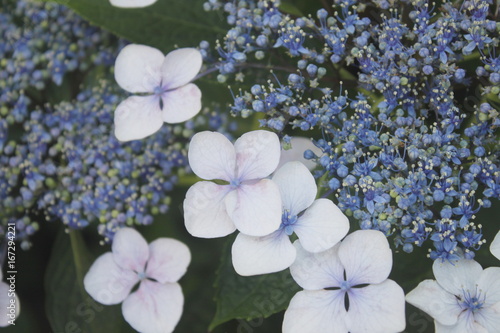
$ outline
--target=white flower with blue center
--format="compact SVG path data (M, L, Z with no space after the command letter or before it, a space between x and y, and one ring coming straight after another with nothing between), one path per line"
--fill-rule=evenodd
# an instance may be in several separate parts
M461 259L454 261L444 261L436 260L433 264L433 272L436 280L424 280L405 297L408 302L429 314L435 321L435 327L436 333L477 333L498 332L500 325L500 268L494 267L483 269L479 263L470 259Z
M131 228L121 228L114 236L112 247L112 252L105 253L96 259L90 268L84 279L84 286L89 295L98 302L106 305L110 305L122 303L122 312L125 319L135 330L145 333L159 333L172 332L180 319L183 309L184 299L181 288L177 282L185 273L191 259L191 254L186 245L177 240L169 238L159 238L148 245L145 239L135 230ZM135 292L131 291L139 282L139 287Z
M196 115L201 109L201 92L195 84L189 82L193 80L202 66L202 57L200 52L193 48L183 48L172 51L165 56L157 49L144 45L130 44L122 49L115 62L115 78L118 84L125 90L134 94L118 105L114 115L115 127L115 134L118 140L123 141L142 139L158 131L164 122L169 123L177 123L186 121Z
M403 289L396 283L388 278L392 266L392 254L387 240L383 233L373 230L359 230L348 235L343 241L327 251L316 253L306 252L298 240L294 244L297 249L297 259L290 269L293 278L304 290L294 295L285 313L282 329L284 333L297 333L312 332L337 333L360 332L386 333L403 331L405 327L405 302Z
M490 251L496 258L500 260L500 233L499 231L490 245Z
M305 165L297 161L287 163L276 171L272 179L278 186L281 194L282 204L282 214L280 228L269 235L262 237L254 237L240 233L233 244L232 249L232 262L237 273L244 276L272 273L286 269L293 263L296 257L296 250L289 237L295 233L298 237L303 248L311 252L318 252L326 250L338 243L347 233L350 226L347 218L331 200L321 198L316 200L317 186L314 177Z
M271 179L266 179L277 167L280 156L280 145L278 137L275 133L261 130L247 132L235 141L234 145L221 133L206 131L195 134L190 142L188 154L189 164L194 173L201 178L208 180L218 180L218 183L207 181L196 182L188 191L184 203L184 213L185 225L189 233L196 237L207 238L223 237L233 232L237 229L242 233L253 236L266 236L279 228L281 220L281 198L278 186Z
M111 5L122 8L140 8L149 6L155 3L158 0L110 0Z

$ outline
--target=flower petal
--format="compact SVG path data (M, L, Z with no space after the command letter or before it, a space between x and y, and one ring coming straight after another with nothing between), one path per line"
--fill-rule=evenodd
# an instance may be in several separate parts
M222 237L228 235L236 230L234 224L226 211L224 199L230 190L229 186L218 185L214 183L202 181L196 183L188 190L183 204L185 225L188 232L195 237L208 238Z
M216 132L205 131L195 134L192 139L189 146L188 155L189 164L194 173L198 176L206 180L219 179L229 181L233 178L236 166L236 155L233 144L223 135Z
M435 320L444 325L453 325L457 322L459 314L462 310L458 304L454 295L446 291L434 280L425 280L420 282L418 286L406 295L406 301L425 312L435 319Z
M374 230L359 230L349 234L342 242L338 254L346 272L347 279L351 285L371 283L379 283L383 281L388 277L392 267L392 253L389 247L388 241L382 232Z
M469 315L465 315L469 312L465 312L461 315L460 315L457 323L453 325L443 325L436 321L435 322L435 332L438 333L489 333L494 332L497 330L489 331L478 323L473 321L473 317Z
M225 200L227 212L237 229L243 233L252 236L265 236L277 230L281 224L282 206L281 199L278 186L272 181L268 179L264 179L252 185L242 185L228 194Z
M145 267L149 256L149 250L147 242L139 232L132 228L125 227L117 231L113 239L112 248L113 257L117 265L124 269L132 270L138 273L144 272Z
M500 303L495 303L495 304L488 306L483 307L480 311L478 311L474 314L474 318L479 326L485 329L485 332L493 332L497 331L500 326ZM488 294L485 295L489 298Z
M172 332L179 321L183 310L184 299L180 285L176 283L170 283L162 284L147 280L143 280L138 290L130 295L122 304L122 312L125 320L136 330L143 333L165 333Z
M345 293L338 290L320 290L318 291L303 291L299 292L292 298L284 316L282 331L284 333L326 332L331 333L346 333L348 330L345 324L346 311L344 304L344 297Z
M293 161L286 164L275 172L272 179L279 187L282 200L283 209L289 210L292 215L297 215L311 205L316 197L317 193L317 187L316 182L313 176L306 166L300 162Z
M183 243L175 239L167 238L160 238L150 243L149 248L150 255L146 271L147 276L154 279L162 284L168 282L172 283L176 282L184 275L191 260L191 255L188 247Z
M485 304L491 304L500 303L500 267L491 267L484 269L481 275L477 281L477 288L485 298Z
M145 45L133 44L129 44L122 49L116 59L114 72L116 82L126 91L134 93L153 93L154 89L160 86L161 82L161 67L164 61L165 57L162 52L157 49ZM126 4L134 2L139 3L151 1L146 0L138 1L130 0L115 0L111 2Z
M299 238L302 245L306 251L313 252L318 252L326 250L339 242L347 233L349 229L349 223L348 219L336 205L330 200L321 198L315 201L303 214L294 225L294 231Z
M500 232L498 232L490 245L490 250L493 255L498 259L500 260Z
M107 252L96 259L85 276L83 281L85 290L93 299L102 304L109 305L121 303L129 294L131 290L138 281L139 283L139 278L137 274L130 270L126 270L119 267L115 262L111 252Z
M312 150L315 155L320 156L322 155L322 150L314 145L310 139L303 137L292 137L290 141L291 149L286 150L282 149L281 151L280 160L277 169L281 168L285 163L292 161L297 161L301 162L310 170L314 169L317 165L314 161L310 160L304 158L304 152L309 149Z
M165 93L162 96L163 106L162 113L163 121L167 123L179 123L190 119L196 115L201 109L201 90L194 84L187 84L187 85Z
M20 312L20 304L19 299L16 293L11 291L8 284L4 282L0 282L0 307L3 311L0 311L0 327L5 327L11 325L12 321L13 321L19 316Z
M162 115L159 103L159 99L153 96L132 96L129 97L118 105L114 115L115 133L116 138L121 141L128 141L142 139L157 132L162 127L163 123Z
M477 282L479 279L483 270L480 264L473 260L466 259L462 259L451 262L447 261L435 260L433 264L433 273L439 285L448 292L455 295L463 295L463 291L466 290L475 291Z
M110 2L113 6L123 8L140 8L149 6L155 3L158 0L110 0Z
M312 253L305 250L301 245L300 241L295 241L294 244L297 250L297 258L290 268L290 271L293 278L301 287L307 290L318 290L333 287L339 287L340 283L343 279L344 270L338 257L338 251L339 245L333 247L325 251L318 253Z
M381 333L402 332L405 328L405 298L403 289L395 282L389 279L379 284L374 284L361 288L351 288L349 292L349 307L347 312L346 323L349 332L366 332Z
M234 143L237 159L237 178L241 180L249 180L265 178L275 171L279 161L280 151L280 145L278 137L275 133L262 130L256 130L244 134Z
M182 48L169 52L167 55L161 69L163 84L162 82L163 87L171 90L187 84L197 75L201 68L202 64L202 55L197 49L191 48Z
M240 233L233 244L232 249L232 260L235 271L240 275L245 276L274 273L288 268L294 262L296 255L296 250L286 234L280 231L277 231L267 236L259 237L248 236L244 234Z

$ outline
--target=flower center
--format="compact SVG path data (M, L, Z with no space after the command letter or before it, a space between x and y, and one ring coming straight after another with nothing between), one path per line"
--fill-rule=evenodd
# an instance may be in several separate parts
M141 272L137 273L140 280L145 280L143 279L147 278L147 276L145 272Z
M155 86L153 93L157 96L161 96L165 91L165 90L161 85L156 87Z
M351 287L350 283L347 281L342 281L340 284L340 289L343 291L347 292Z
M279 230L284 230L287 235L289 236L293 234L293 225L297 222L298 218L297 215L292 215L289 210L284 210L282 216L282 221Z
M234 188L240 187L238 186L241 184L241 180L239 179L231 179L230 184L231 187Z
M481 290L478 291L476 286L476 290L472 295L470 291L463 291L463 299L459 299L461 300L460 306L465 310L467 310L473 312L473 313L479 310L483 307L485 300L485 296L481 294Z

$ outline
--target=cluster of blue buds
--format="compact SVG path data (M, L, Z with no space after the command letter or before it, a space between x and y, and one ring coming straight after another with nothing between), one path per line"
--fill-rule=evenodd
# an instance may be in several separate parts
M185 148L180 140L175 140L174 132L183 132L181 128L165 126L156 134L148 139L122 143L115 138L113 132L113 112L122 97L104 86L82 91L75 100L31 111L29 118L24 123L24 133L20 140L7 142L0 158L0 219L3 225L14 219L17 225L18 236L22 239L33 233L39 226L40 221L60 220L69 228L77 229L85 227L93 222L98 222L98 231L108 242L113 236L115 231L125 225L153 223L153 215L166 212L170 202L168 195L177 179L177 168L186 167Z
M359 223L361 229L377 229L394 238L395 244L410 253L414 247L433 242L430 258L454 259L462 251L468 259L483 244L481 224L475 223L475 216L481 208L491 206L491 199L500 199L500 169L498 136L500 97L500 75L499 27L494 18L495 5L488 1L470 0L460 5L445 1L439 9L423 0L406 1L407 14L389 1L368 1L335 0L332 7L319 10L315 16L297 18L280 11L279 1L206 2L207 9L223 9L228 15L228 23L233 26L218 49L221 55L234 54L217 59L221 76L254 67L273 68L272 79L255 84L247 91L239 91L231 108L233 115L245 117L261 113L261 124L284 134L306 132L323 153L317 156L310 151L305 151L305 157L316 160L319 166L315 174L325 188L325 195L334 196L340 208ZM346 91L358 90L357 97ZM250 60L249 53L254 53L256 61ZM287 67L291 61L296 67Z
M22 0L18 1L1 0L0 29L0 117L9 124L20 123L27 117L30 103L46 103L43 91L51 85L61 86L66 74L85 70L92 66L103 65L109 66L113 64L119 45L124 43L112 35L92 26L73 12L58 4Z

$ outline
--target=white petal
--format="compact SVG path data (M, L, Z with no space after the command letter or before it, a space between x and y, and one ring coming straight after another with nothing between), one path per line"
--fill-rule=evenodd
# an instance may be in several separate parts
M472 316L468 315L468 312L464 312L460 315L457 323L453 325L443 325L436 321L435 322L435 332L438 333L490 333L498 330L489 331L478 323L472 320Z
M361 288L351 288L349 292L349 307L347 313L346 324L350 332L362 332L383 333L400 332L405 329L405 301L403 289L395 282L389 279L379 284L374 284Z
M327 199L318 199L307 209L294 225L294 231L300 239L301 244L307 252L317 252L324 251L338 243L347 233L349 229L349 223L348 219L332 201Z
M268 179L264 179L252 185L247 185L241 184L239 187L228 194L225 200L227 211L237 229L243 233L252 236L265 236L277 230L281 224L282 208L281 198L278 187L274 182Z
M134 93L153 93L154 89L160 86L161 82L161 67L165 58L162 52L157 49L145 45L129 44L122 49L116 59L114 72L117 83L125 90ZM152 1L147 0L143 1L137 0L115 0L112 2L130 3L135 2L139 3Z
M189 146L188 155L189 164L194 173L198 176L206 180L219 179L229 181L235 176L236 159L236 155L233 144L223 135L216 132L205 131L195 134L192 139Z
M9 284L4 282L0 282L0 309L2 309L0 312L0 327L5 327L10 325L9 321L11 322L15 320L20 313L20 304L19 299L16 293L8 290L10 289ZM15 278L13 281L15 282Z
M201 109L201 90L194 84L189 84L182 87L167 92L162 95L163 105L162 114L164 123L179 123L190 119L196 115Z
M478 325L484 327L487 332L493 332L497 331L500 326L500 302L492 305L484 307L478 311L474 314L474 318Z
M185 225L188 232L195 237L208 238L222 237L228 235L236 230L234 224L228 215L226 211L224 200L227 193L231 190L229 186L218 185L214 183L201 181L196 183L188 190L183 204Z
M466 259L463 259L450 262L448 261L435 260L433 264L433 272L436 279L440 286L447 291L455 295L463 295L463 291L466 290L475 291L478 280L483 270L480 264L473 260Z
M123 8L140 8L144 7L149 6L155 3L158 0L110 0L110 2L113 6Z
M316 197L317 193L317 187L315 179L309 170L300 162L294 161L286 164L275 172L272 179L279 187L282 199L283 209L289 210L292 215L297 215L311 205Z
M234 143L237 159L237 176L241 181L245 180L260 179L268 176L275 171L279 161L280 151L280 145L278 137L275 133L262 130L256 130L244 134Z
M184 275L191 260L191 255L188 247L183 243L175 239L167 238L159 238L151 243L149 246L150 255L147 266L146 273L148 277L152 278L161 283L171 282L172 283L176 282Z
M434 280L424 280L414 289L406 295L406 301L425 312L435 319L437 321L444 325L453 325L457 322L461 309L454 295L446 291Z
M346 311L344 304L344 297L345 293L338 290L321 290L319 291L302 291L297 293L291 300L288 308L285 312L282 329L282 333L307 333L311 332L318 333L347 333L348 330L345 324Z
M153 96L131 96L120 103L114 113L115 135L118 140L123 141L128 141L142 139L157 132L162 127L163 123L162 114L159 103L159 99Z
M173 89L180 87L190 82L198 73L202 65L202 58L201 54L197 49L191 48L181 48L168 53L161 69L163 82L162 84L164 88Z
M343 277L344 270L338 257L338 245L325 251L318 253L312 253L307 251L301 246L300 241L295 241L294 244L297 250L297 258L290 268L291 275L297 283L303 288L307 290L318 290L331 287L339 287Z
M290 143L292 148L287 150L282 149L281 151L280 160L277 169L278 169L288 162L293 161L297 161L301 162L310 170L314 169L317 165L314 161L305 159L304 156L304 152L309 149L313 151L317 156L322 156L322 150L314 145L310 139L303 137L292 137Z
M477 289L481 292L481 296L485 298L485 302L489 305L500 302L500 267L489 267L482 272L480 277L477 282Z
M143 333L168 333L173 331L179 320L182 314L183 309L184 299L181 288L178 283L170 283L162 284L147 280L143 280L138 290L130 295L122 304L122 312L125 320L136 330Z
M338 254L341 261L346 271L347 280L353 285L371 283L379 283L383 281L388 277L392 267L392 253L389 247L388 241L382 232L374 230L358 230L348 235L341 244Z
M281 271L289 267L294 262L296 255L296 250L286 234L280 231L278 231L266 236L260 237L249 236L239 233L232 247L232 260L234 269L239 275L246 276L265 274Z
M132 228L125 227L117 231L113 239L112 248L113 257L116 264L122 268L134 271L138 273L144 272L145 267L149 256L149 249L146 241L139 232Z
M132 271L121 268L115 263L112 252L107 252L96 259L85 276L83 281L85 289L90 296L95 300L100 303L107 305L117 304L123 301L129 294L134 285L139 281L138 275Z
M498 232L490 245L490 250L493 255L498 259L500 260L500 232Z

